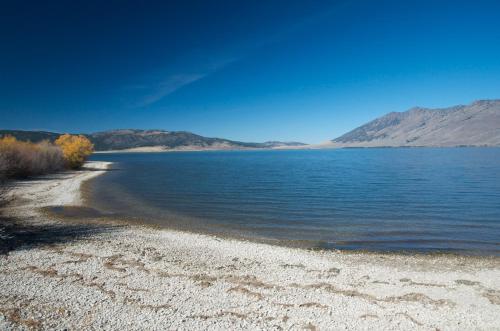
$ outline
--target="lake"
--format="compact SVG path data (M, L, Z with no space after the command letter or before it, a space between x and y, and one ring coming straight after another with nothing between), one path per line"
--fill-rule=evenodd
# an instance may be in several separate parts
M92 160L114 161L113 170L94 180L89 187L90 204L100 210L138 222L152 223L168 227L309 247L336 249L384 251L433 252L438 251L486 255L500 255L500 148L382 148L376 149L224 151L192 152L94 154Z

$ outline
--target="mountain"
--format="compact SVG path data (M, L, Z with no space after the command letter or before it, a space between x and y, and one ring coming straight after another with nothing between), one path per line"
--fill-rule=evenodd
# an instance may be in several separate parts
M479 100L470 104L438 109L432 109L416 107L404 112L391 112L359 127L337 138L320 145L310 146L297 142L289 142L269 141L262 143L250 143L218 138L209 138L183 131L147 130L128 129L99 132L85 135L93 142L97 151L123 150L130 151L204 150L266 149L307 148L364 147L444 147L467 146L500 146L500 100ZM38 131L0 130L0 137L9 134L14 136L20 140L36 142L43 140L53 141L61 134L50 132Z
M461 105L442 109L414 108L404 112L392 112L363 125L333 140L322 145L322 147L401 147L405 146L422 147L489 146L500 146L500 100L480 100L467 105Z
M299 146L304 144L293 142L281 142L249 143L217 138L209 138L183 131L148 130L122 129L86 134L84 135L91 140L95 147L96 151L122 150L133 151L155 151L178 150L227 150L240 149L275 148L286 146ZM0 137L6 135L11 135L15 137L19 140L36 142L44 140L54 141L61 134L52 132L9 130L0 130Z

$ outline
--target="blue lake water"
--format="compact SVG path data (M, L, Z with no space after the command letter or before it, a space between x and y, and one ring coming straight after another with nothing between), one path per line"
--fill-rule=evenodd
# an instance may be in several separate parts
M128 217L132 220L203 232L218 233L288 243L298 243L312 247L385 251L442 251L472 254L500 255L500 148L415 148L411 149L354 149L320 150L188 152L125 154L97 154L92 159L114 162L113 170L99 177L90 185L92 205L101 210Z

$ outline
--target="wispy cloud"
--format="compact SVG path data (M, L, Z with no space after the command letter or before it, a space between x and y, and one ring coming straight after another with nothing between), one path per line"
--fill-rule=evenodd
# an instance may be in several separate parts
M135 108L140 108L148 106L153 104L183 87L201 79L208 75L205 72L200 74L197 73L193 74L180 74L172 75L161 81L151 86L141 86L141 89L148 90L150 91L145 95L137 102L132 106Z
M137 84L128 86L126 90L136 90L141 96L135 101L129 105L133 108L143 108L154 104L178 90L213 74L239 59L238 57L231 57L208 64L204 69L194 73L179 73L166 75L166 78L160 79L150 79L150 82L145 84Z
M136 100L128 105L134 108L144 108L152 105L156 103L182 88L207 77L223 69L229 65L241 60L254 51L267 45L279 42L289 37L295 33L320 20L327 18L333 13L336 8L332 8L310 16L292 25L287 26L263 37L256 40L248 40L239 45L235 46L220 57L212 55L212 59L207 61L207 56L204 52L202 55L196 53L186 57L191 57L191 61L186 61L192 65L187 65L184 69L194 66L199 66L194 70L179 70L180 73L176 73L166 74L163 79L155 72L155 78L148 77L148 83L137 84L128 87L128 89L137 91L139 95ZM182 73L183 72L192 72L190 73Z

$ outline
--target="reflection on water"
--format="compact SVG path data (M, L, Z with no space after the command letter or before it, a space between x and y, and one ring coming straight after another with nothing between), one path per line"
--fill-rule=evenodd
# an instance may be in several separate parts
M500 149L488 148L442 148L438 149L359 149L300 151L245 151L120 154L98 154L93 159L115 162L113 171L94 180L90 186L91 206L134 219L172 227L281 241L311 241L327 248L382 250L434 251L438 250L485 254L500 254Z

